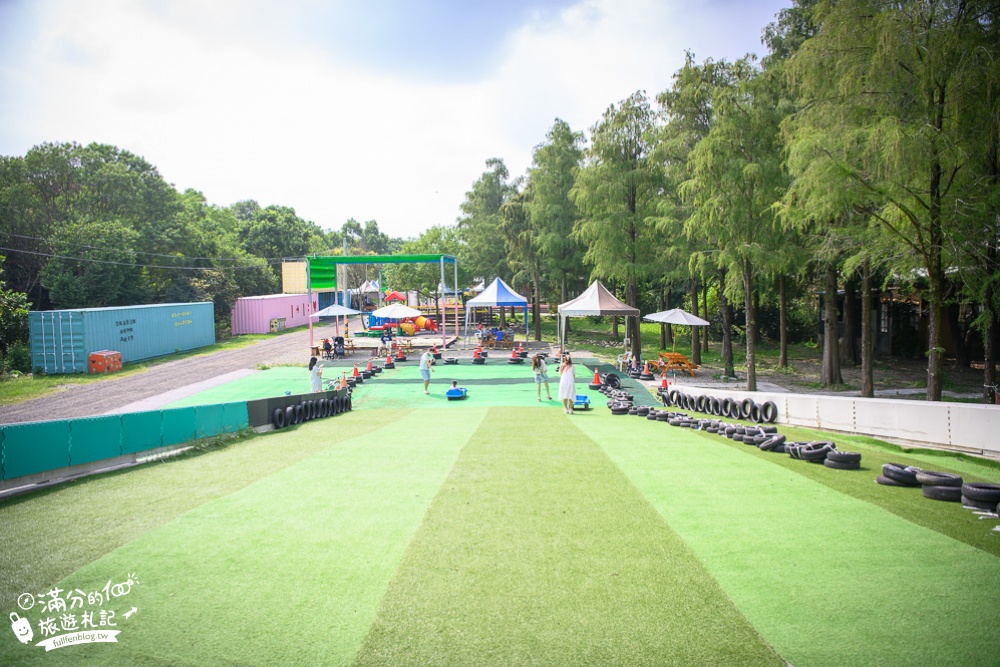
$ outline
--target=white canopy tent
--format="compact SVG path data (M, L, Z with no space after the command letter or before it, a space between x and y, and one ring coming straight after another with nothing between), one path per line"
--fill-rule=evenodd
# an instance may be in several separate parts
M565 328L565 321L567 317L608 315L614 316L635 317L640 316L640 311L621 302L602 285L599 281L595 280L588 289L574 299L558 306L559 320L559 338L560 346L564 348Z
M499 277L498 277L477 296L466 301L465 328L464 334L467 338L471 309L478 307L523 307L525 315L524 319L525 325L525 341L528 341L528 300L523 296L517 293Z

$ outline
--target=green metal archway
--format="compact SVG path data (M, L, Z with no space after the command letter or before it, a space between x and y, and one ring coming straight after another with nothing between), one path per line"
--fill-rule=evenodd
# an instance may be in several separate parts
M309 303L312 303L311 295L312 289L337 289L337 266L349 264L392 264L415 263L438 263L441 268L441 281L442 289L446 287L444 266L447 262L453 265L454 273L454 291L458 294L457 275L457 257L445 254L402 254L398 255L306 256L307 265L306 269L308 296ZM456 295L455 314L455 337L459 335L458 327L459 313L458 301ZM441 321L442 346L447 345L446 322ZM313 344L312 318L309 322L311 347ZM345 305L347 300L347 287L343 286ZM442 316L446 310L442 305Z

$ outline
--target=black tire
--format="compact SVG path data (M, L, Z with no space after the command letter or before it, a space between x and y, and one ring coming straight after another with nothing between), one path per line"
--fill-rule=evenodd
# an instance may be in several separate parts
M720 412L721 416L729 418L729 414L731 403L732 402L730 398L725 398L721 400L720 408Z
M305 416L306 412L304 402L295 406L295 424L301 424L305 420Z
M763 421L770 424L775 422L777 418L777 407L775 403L771 401L766 401L761 408L761 412L763 417Z
M763 423L762 411L758 404L754 403L751 408L750 419L756 423Z
M949 502L961 502L961 486L956 486L926 485L922 487L922 492L924 496L931 499Z
M962 495L972 500L994 506L1000 503L1000 484L990 483L965 483L962 487Z
M346 398L346 402L345 411L350 411L354 408L353 407L352 397L350 395Z
M916 478L917 469L900 464L894 463L887 463L882 466L882 475L899 483L899 485L914 487L920 485Z
M673 406L677 405L680 396L680 392L676 390L671 390L669 393L668 405Z
M774 434L769 436L765 441L759 444L759 448L763 451L774 451L785 442L785 435Z
M295 405L285 407L285 425L288 426L296 424L295 417Z
M755 404L751 398L747 398L742 401L740 408L740 418L744 420L749 420L750 418L752 409Z
M721 416L721 401L717 398L713 397L711 400L711 414L717 416Z
M621 382L619 376L614 373L608 373L605 377L605 383L612 388L618 388L621 386Z
M327 411L327 399L320 399L317 401L318 405L318 418L322 419L327 416L326 409Z
M966 507L978 510L993 512L997 506L991 503L977 500L968 497L963 494L961 497L961 502L964 507Z
M661 422L669 422L670 418L670 413L666 412L657 412L655 419Z
M613 407L610 412L614 415L625 415L629 413L629 409L624 407Z
M923 471L916 472L916 481L923 486L942 486L955 487L960 490L963 484L963 480L961 476L943 472Z
M769 438L764 435L754 435L752 438L752 443L758 446L765 442ZM746 442L746 439L743 440Z
M844 452L835 450L828 453L826 459L844 463L860 463L862 457L861 453L855 452Z
M831 448L826 444L819 447L813 447L809 445L799 449L799 458L808 461L818 463L824 462Z
M276 408L273 413L272 418L272 423L275 429L275 430L279 430L285 426L285 411L280 408Z
M848 461L839 461L831 459L828 454L827 458L823 462L824 466L835 469L850 470L855 470L860 468L860 461L856 461L852 462Z
M904 483L892 478L888 477L884 475L879 475L876 480L878 484L889 486L904 487L912 487L916 484L910 484Z
M307 421L312 420L316 418L316 402L312 400L306 402L305 407L305 411L306 415L305 418Z

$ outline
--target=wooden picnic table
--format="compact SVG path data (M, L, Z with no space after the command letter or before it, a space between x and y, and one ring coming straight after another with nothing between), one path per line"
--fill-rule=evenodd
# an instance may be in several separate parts
M659 352L659 358L664 361L663 371L672 370L680 370L688 373L693 377L695 376L694 371L697 367L685 355L674 352Z

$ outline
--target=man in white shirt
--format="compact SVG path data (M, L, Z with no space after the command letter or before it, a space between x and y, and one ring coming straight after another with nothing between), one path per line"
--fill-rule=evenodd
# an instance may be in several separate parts
M421 356L419 366L420 374L424 381L424 386L425 394L429 394L429 384L431 376L432 367L434 359L430 350L428 348Z

